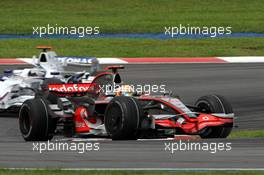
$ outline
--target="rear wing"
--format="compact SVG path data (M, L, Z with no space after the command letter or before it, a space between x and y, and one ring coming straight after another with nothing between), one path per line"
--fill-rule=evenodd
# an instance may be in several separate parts
M124 66L122 65L116 65L112 66L108 66L103 69L108 70L112 70L113 73L117 73L117 70L120 69L124 69Z
M90 70L89 72L91 73L95 72L99 70L99 62L97 58L93 57L58 57L60 56L56 57L60 63L61 62L65 64L64 65L82 66L86 66L86 67L88 66Z
M38 46L35 48L42 50L40 53L38 58L37 59L34 55L33 57L33 60L31 64L35 65L39 65L43 63L45 64L48 63L55 65L55 64L60 63L65 66L68 65L87 66L91 67L91 71L94 72L98 70L99 68L99 62L97 58L93 57L67 57L57 56L57 54L53 51L51 46L41 45L39 46Z
M88 66L94 64L99 64L99 62L97 58L93 57L66 57L58 56L56 57L60 62L64 62L68 64L75 65L83 65L87 66L88 64Z

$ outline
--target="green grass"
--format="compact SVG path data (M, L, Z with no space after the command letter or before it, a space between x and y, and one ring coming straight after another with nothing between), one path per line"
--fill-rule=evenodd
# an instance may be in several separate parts
M165 175L169 174L186 175L220 175L224 174L231 175L260 175L264 174L264 172L250 171L232 171L228 172L220 171L216 172L212 171L198 172L176 172L178 173L166 171L160 172L155 172L147 171L143 172L135 171L69 171L49 170L37 170L33 171L13 170L0 170L0 175L48 175L76 175L125 175Z
M230 133L229 138L264 138L264 130L239 130L231 132L231 135Z
M201 56L205 57L214 56L264 56L264 38L247 38L203 39L198 40L184 39L166 40L144 39L96 39L14 39L0 40L0 58L17 57L32 57L32 55L36 55L40 52L34 48L38 45L44 45L42 44L53 46L55 51L60 55L67 56L85 56L108 57L194 57Z
M102 33L147 33L152 32L159 33L163 32L164 26L178 26L179 24L195 26L231 26L234 32L264 32L264 0L231 0L227 1L221 0L179 0L175 1L171 0L132 0L102 0L98 1L94 0L37 0L29 0L25 1L17 0L1 0L0 3L0 33L16 33L31 34L33 26L45 26L48 24L53 25L57 24L61 26L99 26Z
M73 1L69 0L29 0L25 1L15 0L2 0L0 3L0 34L31 34L33 31L32 27L52 25L65 26L99 26L101 33L164 33L164 26L180 26L178 24L194 26L225 26L223 27L231 26L233 32L264 32L264 0L231 0L227 1L221 0L179 0L175 1L171 0L133 0L135 1L125 0L121 1L117 0L77 0ZM170 57L219 56L260 56L264 55L264 38L232 38L218 39L214 38L193 40L189 39L162 40L144 39L96 39L20 39L0 40L0 57L30 57L38 52L34 49L36 45L45 44L54 46L58 54L63 55L107 57Z

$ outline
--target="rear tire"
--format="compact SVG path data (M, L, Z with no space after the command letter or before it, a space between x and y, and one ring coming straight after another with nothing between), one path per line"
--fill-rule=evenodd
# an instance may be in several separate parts
M105 117L104 122L105 120L105 126L106 130L110 136L113 140L136 140L138 137L139 132L138 131L141 125L142 120L144 113L142 108L140 105L138 100L132 97L119 96L121 97L116 97L111 100L106 109Z
M51 140L53 136L54 132L56 128L56 120L51 118L48 113L47 107L46 104L43 99L39 98L34 99L26 100L23 104L19 112L19 125L22 136L23 137L25 141L44 141Z
M197 101L195 105L199 108L199 112L210 114L213 113L217 113L232 114L233 112L232 106L231 105L223 96L217 95L208 95L206 96L200 97ZM217 127L210 127L205 129L200 135L201 138L225 138L229 135L232 130L232 126L219 126Z

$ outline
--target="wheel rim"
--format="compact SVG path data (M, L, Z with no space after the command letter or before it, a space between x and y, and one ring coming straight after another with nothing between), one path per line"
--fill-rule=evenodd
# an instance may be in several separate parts
M21 131L23 135L28 135L28 134L30 131L32 126L31 125L31 120L29 112L29 109L27 108L23 108L21 111L20 125Z
M118 104L114 103L111 107L108 112L107 118L108 124L108 128L107 128L110 133L114 133L122 128L122 119L123 117L121 108Z
M212 129L213 128L209 127L205 129L201 135L203 136L201 137L206 137L210 135L212 133Z
M209 104L205 102L199 102L201 103L197 103L199 104L197 105L201 111L202 113L206 113L207 114L212 113L212 111Z
M210 106L207 102L201 102L196 105L199 107L201 113L203 113L207 114L212 113L212 109L211 111ZM210 128L207 128L203 131L202 136L202 137L206 137L209 136L212 131L212 128L208 127Z

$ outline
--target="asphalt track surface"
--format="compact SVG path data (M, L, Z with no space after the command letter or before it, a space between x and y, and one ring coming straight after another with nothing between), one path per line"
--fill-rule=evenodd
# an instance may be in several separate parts
M100 146L99 151L88 151L83 154L78 153L75 151L53 151L40 153L37 151L32 151L33 147L32 143L25 143L22 139L18 130L18 124L16 116L4 115L0 117L0 167L33 168L139 168L243 168L264 168L264 139L232 139L191 141L202 143L221 142L233 144L231 151L219 151L214 154L209 151L176 151L173 153L165 150L165 144L172 143L179 144L179 141L164 141L159 140L141 141L127 141L119 142L107 140L100 141L96 140L86 140L85 143L95 143L99 142ZM264 97L263 93L264 81L264 64L185 64L139 65L127 65L125 70L120 71L123 76L123 80L130 84L165 84L167 90L173 90L181 96L182 100L189 104L193 104L198 97L208 94L220 94L226 97L232 104L237 118L236 123L239 129L259 129L264 128L264 120L263 116L264 106ZM21 68L25 66L1 66L0 71L6 68ZM73 143L59 138L60 142Z

